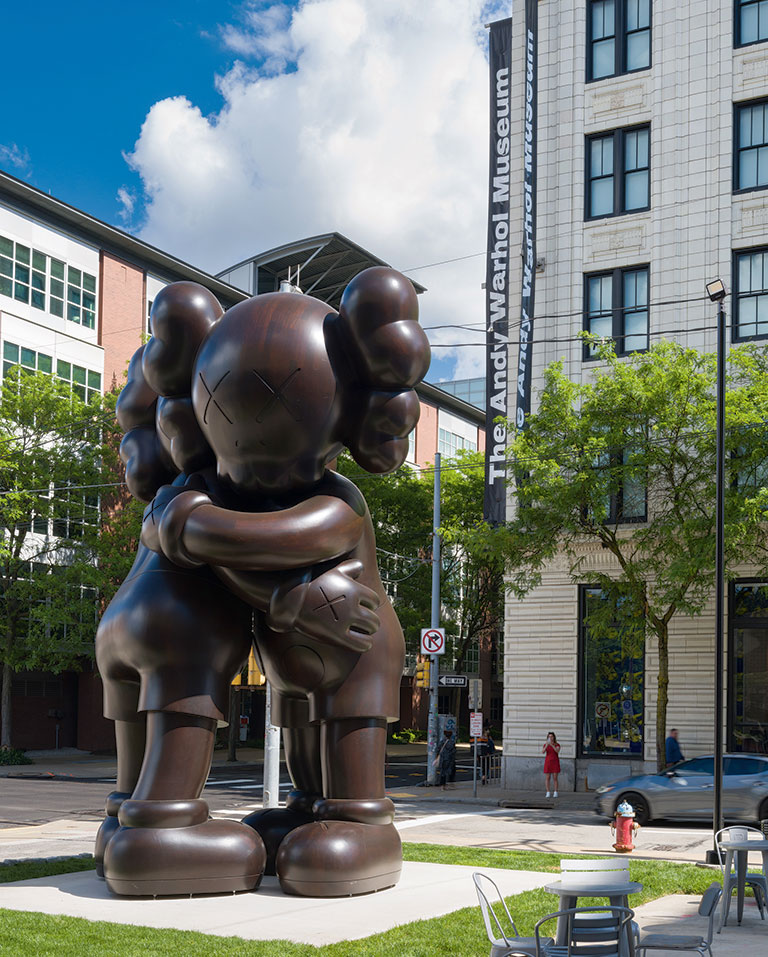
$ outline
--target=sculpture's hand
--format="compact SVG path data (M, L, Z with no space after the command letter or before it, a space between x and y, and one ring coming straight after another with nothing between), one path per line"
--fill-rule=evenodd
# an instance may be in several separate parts
M211 504L211 500L205 493L184 488L163 486L145 511L143 520L141 538L142 543L153 550L164 554L169 560L182 567L189 568L200 566L204 563L191 558L184 547L182 537L186 521L193 510L201 505Z
M374 634L380 626L380 621L375 612L381 601L374 591L357 580L364 567L358 560L348 560L310 580L306 576L303 581L275 588L266 621L273 630L282 632L294 629L325 642L358 652L368 651L372 643L368 636Z

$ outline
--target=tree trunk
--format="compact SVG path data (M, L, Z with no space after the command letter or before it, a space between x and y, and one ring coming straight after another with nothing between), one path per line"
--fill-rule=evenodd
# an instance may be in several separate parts
M239 733L239 690L234 686L230 686L229 713L228 742L228 761L233 762L237 761L236 750Z
M666 753L665 749L668 696L669 672L668 647L668 626L666 622L660 621L654 624L657 636L659 659L659 666L657 684L656 746L657 771L661 771L666 766Z
M12 731L11 722L11 690L13 674L13 670L8 663L4 663L2 673L2 690L0 694L0 747L7 748L11 748L11 735Z

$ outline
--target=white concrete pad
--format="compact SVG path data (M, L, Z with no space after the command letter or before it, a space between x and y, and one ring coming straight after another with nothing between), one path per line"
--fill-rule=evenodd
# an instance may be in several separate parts
M96 835L100 821L90 821L62 819L41 825L26 825L0 829L0 861L75 855L93 852Z
M300 898L282 894L276 878L265 878L257 892L217 897L142 899L114 897L92 871L82 872L0 885L0 908L56 914L124 924L195 931L220 936L232 935L255 940L281 939L318 945L365 937L412 921L440 916L478 902L471 876L476 867L404 862L402 878L395 888L355 898L320 899ZM506 896L542 886L553 878L550 874L483 867Z

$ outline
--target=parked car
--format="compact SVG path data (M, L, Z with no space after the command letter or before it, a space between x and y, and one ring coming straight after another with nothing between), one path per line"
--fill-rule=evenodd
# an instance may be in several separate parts
M643 825L654 819L663 820L712 820L714 799L714 758L710 755L690 759L657 773L627 777L596 789L596 813L612 818L619 803L626 800L634 807L637 823ZM725 821L740 821L753 823L768 818L768 756L753 754L724 754L722 805Z

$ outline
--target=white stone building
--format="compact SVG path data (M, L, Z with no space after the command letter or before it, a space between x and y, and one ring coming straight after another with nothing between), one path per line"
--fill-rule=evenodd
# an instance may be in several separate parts
M720 276L728 288L729 342L768 338L768 4L765 0L699 0L680 4L657 0L540 0L538 58L538 260L533 357L533 409L545 366L560 358L572 379L588 378L594 365L575 336L582 329L616 337L620 352L646 348L649 338L662 335L710 353L716 350L716 310L704 297L705 283ZM504 725L505 786L539 788L543 783L541 747L550 729L561 741L562 790L596 785L608 775L655 766L656 643L649 637L643 659L631 663L642 686L641 739L612 751L592 749L599 692L585 677L584 589L571 582L565 565L553 565L539 588L522 601L508 600L506 619ZM757 690L768 673L768 591L747 581L729 588L725 662L726 748L768 751L768 702ZM699 618L674 617L670 637L669 727L678 727L685 756L708 752L713 747L714 599ZM521 203L525 52L524 8L518 4L513 21L512 250L523 235ZM510 327L514 329L520 312L520 258L512 256ZM609 568L607 553L596 547L589 557L595 568ZM746 606L753 610L749 619L736 617Z

